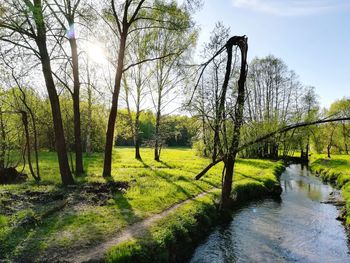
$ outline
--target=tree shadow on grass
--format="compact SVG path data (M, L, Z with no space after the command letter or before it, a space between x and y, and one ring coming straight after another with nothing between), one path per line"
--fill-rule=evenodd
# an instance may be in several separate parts
M161 160L159 161L157 161L166 167L167 168L172 168L170 169L175 168L176 168L176 167L169 164L168 163Z
M152 169L152 167L146 163L141 159L138 159L139 162L142 163L143 167L146 168Z
M189 198L194 196L194 194L190 192L180 185L176 183L177 182L171 179L174 177L174 176L170 174L163 171L155 171L155 175L161 178L171 185L175 186L178 192L182 192L183 193ZM202 192L208 191L205 189L198 184L194 183L194 182L192 179L188 178L185 176L181 176L177 178L177 181L184 181L194 185L197 188Z
M61 259L70 258L73 253L91 248L103 242L123 229L123 225L128 225L141 220L135 213L129 201L122 192L115 191L115 202L116 206L112 207L110 202L102 205L87 203L87 206L79 201L69 204L63 209L53 213L39 221L35 221L35 217L29 217L28 220L34 219L34 222L28 222L23 226L17 226L10 229L6 234L1 236L0 255L0 261L7 259L16 262L31 262L30 259L34 261L57 262ZM115 224L120 224L110 228L106 228L105 220L109 220L114 217L116 217ZM105 181L114 182L113 178L109 178ZM63 198L67 200L68 196L66 194Z
M264 182L268 180L266 179L264 179L248 175L240 172L236 172L236 174L241 176L245 178L252 179L252 180L264 183Z
M242 164L248 165L254 167L264 169L266 169L271 167L271 163L267 162L263 162L252 159L240 159L242 158L236 160L237 164L241 163Z

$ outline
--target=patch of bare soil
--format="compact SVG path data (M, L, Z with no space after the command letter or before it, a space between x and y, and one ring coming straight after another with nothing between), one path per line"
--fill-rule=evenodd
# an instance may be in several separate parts
M68 188L59 188L49 191L45 190L41 191L36 190L12 191L6 190L0 191L0 214L11 216L22 210L29 209L33 210L34 214L26 217L15 223L15 225L24 227L40 223L40 221L49 215L58 211L67 206L73 207L73 206L85 204L100 206L106 205L108 200L114 197L115 192L124 192L130 185L126 182L109 182L107 183L88 183L79 185L75 185Z

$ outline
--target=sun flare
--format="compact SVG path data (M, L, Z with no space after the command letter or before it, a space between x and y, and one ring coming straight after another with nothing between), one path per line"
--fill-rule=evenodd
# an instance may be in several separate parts
M89 58L93 61L99 64L105 64L107 61L107 59L105 51L101 43L97 42L88 42L86 46L86 50Z

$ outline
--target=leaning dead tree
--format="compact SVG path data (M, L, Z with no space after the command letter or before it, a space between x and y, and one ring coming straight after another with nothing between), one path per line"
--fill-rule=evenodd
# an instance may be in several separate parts
M220 93L217 99L218 106L215 115L215 130L221 132L221 136L214 136L213 144L219 147L218 151L213 158L213 163L224 162L222 186L222 192L220 204L220 209L223 210L229 206L231 193L235 162L240 141L240 130L243 123L243 116L245 96L245 85L247 73L247 64L248 40L246 36L234 36L229 39L224 46L215 53L213 57L204 64L195 87L195 91L200 82L206 68L218 56L226 50L227 59L226 62L225 74ZM233 55L233 49L236 45L239 49L241 62L239 75L237 85L233 85L236 89L230 89L229 84L232 73ZM235 103L227 103L233 100L234 95L236 95ZM231 131L232 135L227 132Z
M247 53L248 49L247 38L244 36L236 36L229 39L225 45L215 53L215 55L205 63L204 63L192 96L190 102L193 100L195 90L198 86L206 68L219 55L226 50L227 57L226 64L225 74L222 86L218 100L219 105L218 110L219 111L216 115L215 123L220 127L220 136L215 136L212 143L219 146L218 153L210 164L194 178L197 180L203 176L214 166L219 163L224 162L224 167L222 173L222 191L220 203L220 210L225 210L230 206L231 200L231 195L235 163L238 152L257 143L262 142L270 138L279 134L283 134L291 130L312 125L333 122L346 121L350 120L349 117L328 118L320 120L307 122L302 122L288 125L259 137L240 146L241 134L241 128L243 124L243 119L244 107L246 96L246 89L245 85L247 73ZM232 75L233 46L239 46L241 63L237 85L232 90L232 94L228 92L229 88L229 82ZM235 102L230 104L229 101L235 99Z

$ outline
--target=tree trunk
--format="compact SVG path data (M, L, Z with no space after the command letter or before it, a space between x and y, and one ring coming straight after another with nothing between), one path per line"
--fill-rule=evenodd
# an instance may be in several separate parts
M155 138L154 155L154 160L159 161L160 161L160 152L159 148L160 148L159 138L160 134L160 120L161 116L160 109L160 99L158 99L158 109L156 115L156 119L155 134Z
M114 136L115 124L117 116L118 104L119 93L120 93L121 80L123 72L123 67L125 50L127 33L121 34L119 51L118 56L117 68L113 93L112 100L112 104L109 116L106 135L105 151L104 162L103 176L106 177L112 176L111 175L112 153L114 141Z
M247 38L243 37L239 37L237 42L236 37L232 37L226 45L227 53L228 57L225 78L223 85L223 91L225 86L227 87L231 71L232 55L232 45L239 45L241 52L241 61L240 76L238 82L238 91L237 100L235 108L235 116L233 134L232 138L232 142L227 156L225 162L226 170L223 182L220 206L220 210L223 211L229 207L231 198L230 198L232 186L234 167L240 141L240 129L242 125L243 121L243 116L245 97L245 84L247 72L247 65L246 63L248 46L247 43ZM229 42L233 41L233 43Z
M139 139L136 139L135 142L135 158L139 160L142 160L140 153L140 144Z
M345 124L346 123L342 123L343 131L343 135L345 150L345 152L348 156L349 152L347 141L348 133L347 135L347 130Z
M219 133L219 126L220 125L216 124L214 130L214 137L213 141L214 141L212 157L212 158L213 163L216 159L218 154L218 148L220 140Z
M46 48L41 55L43 71L48 92L51 106L53 121L54 125L55 145L56 150L58 155L59 166L62 182L65 185L73 184L74 182L71 172L69 168L65 139L61 113L59 99L57 94L52 76L50 62Z
M226 210L228 209L231 203L231 196L233 177L235 160L236 156L230 155L228 155L228 156L224 162L225 166L225 173L223 181L221 198L220 205L220 209L221 211Z
M73 96L72 94L73 101L74 123L74 133L75 151L75 155L76 175L80 175L84 172L83 165L82 147L81 136L81 132L80 109L80 90L79 69L79 65L78 56L77 45L75 37L69 39L72 56L73 80Z
M4 122L3 118L3 114L0 106L0 170L5 168L5 158L6 152L6 134Z
M142 159L140 153L140 142L139 125L139 117L140 113L139 108L137 108L135 120L135 132L134 136L135 150L135 158L139 160L141 160Z
M273 143L272 141L271 154L272 159L278 160L276 159L278 159L278 155L279 145L278 143L274 141Z
M86 151L87 155L91 155L92 150L91 149L91 139L92 121L92 94L90 77L88 60L87 62L87 85L88 104L87 111L87 115L88 113L87 120L88 118L86 137Z
M48 92L51 108L53 120L55 137L55 144L58 157L60 171L62 182L65 185L73 184L74 182L69 166L66 148L66 144L65 140L60 105L59 98L56 89L52 74L50 59L47 48L46 43L46 30L44 21L43 12L40 0L34 0L35 7L33 10L34 17L37 29L37 35L35 39L37 45L39 50L41 63L46 86Z
M37 133L36 122L34 114L32 110L26 102L25 95L24 91L22 89L21 91L24 97L23 96L23 100L22 100L29 113L31 117L33 128L34 143L34 147L35 159L36 163L37 177L41 180L40 176L39 163L39 159L38 141L37 137L38 137Z
M263 152L263 158L269 157L268 156L268 151L269 147L268 146L268 142L266 142L264 143Z
M331 158L331 145L327 145L327 154L328 158Z
M305 158L304 160L307 162L309 161L309 141L306 145Z
M25 133L26 143L27 155L28 163L31 175L37 182L40 181L40 177L35 174L32 164L31 157L31 152L30 139L28 123L28 119L27 114L25 111L21 111L22 122L24 127Z
M206 132L204 131L206 131L205 126L205 119L203 114L202 116L202 135L204 150L203 148L203 153L204 157L208 157L207 148Z

